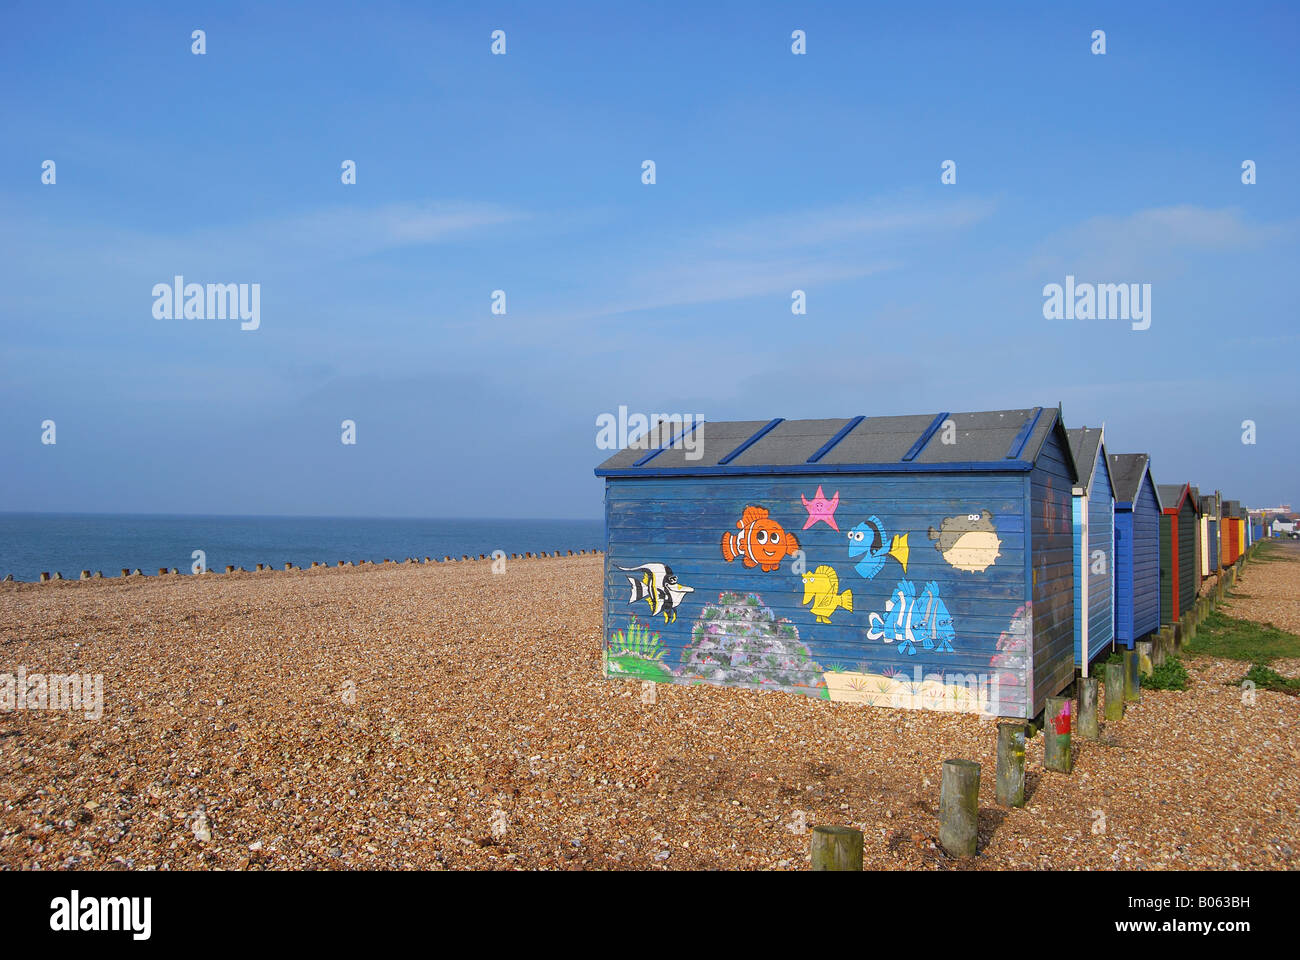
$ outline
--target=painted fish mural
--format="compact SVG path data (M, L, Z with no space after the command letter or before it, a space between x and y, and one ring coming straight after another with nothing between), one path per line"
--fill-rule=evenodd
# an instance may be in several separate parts
M838 609L842 608L848 612L853 612L852 590L839 591L839 580L836 572L830 565L820 565L811 573L806 573L803 577L804 588L803 605L811 604L811 611L819 623L830 623L832 614Z
M839 532L834 516L839 500L838 490L829 501L825 498L822 487L820 484L812 501L805 496L801 494L801 498L808 513L808 517L802 529L807 530L819 521L827 523L831 528Z
M651 618L662 613L666 623L675 622L676 610L686 595L693 592L694 588L680 584L670 567L661 563L647 563L631 568L615 567L626 575L632 590L629 606L643 601L649 605Z
M794 555L799 549L799 544L794 535L787 533L781 524L771 518L767 509L761 506L749 505L744 509L741 519L736 522L739 533L724 532L721 539L721 549L724 559L728 562L741 559L745 567L757 567L766 572L776 571L783 557Z
M946 562L957 569L969 572L982 572L994 564L1000 553L1001 540L997 535L990 511L982 509L981 513L945 518L942 522L940 529L929 528L928 535Z
M952 619L940 595L937 582L931 581L924 584L921 594L917 595L915 586L911 581L905 580L898 583L885 607L885 616L872 612L869 616L868 639L900 644L897 649L909 655L915 655L917 642L924 649L939 652L953 652L952 642L956 636Z
M888 556L894 556L900 563L905 574L909 556L908 535L894 536L891 542L881 520L873 515L855 526L848 534L848 555L849 559L862 558L854 565L857 573L867 579L873 579L883 568Z

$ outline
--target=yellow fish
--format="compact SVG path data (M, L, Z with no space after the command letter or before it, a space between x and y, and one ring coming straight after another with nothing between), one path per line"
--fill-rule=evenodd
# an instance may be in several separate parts
M819 623L831 623L830 618L837 608L842 608L849 612L853 611L852 591L847 589L841 594L838 589L839 583L837 572L830 565L821 565L815 571L803 575L804 589L803 605L811 604L811 610Z

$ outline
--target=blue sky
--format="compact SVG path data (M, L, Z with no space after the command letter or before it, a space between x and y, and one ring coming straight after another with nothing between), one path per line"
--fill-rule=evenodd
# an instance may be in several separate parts
M1063 404L1067 426L1105 424L1112 452L1150 451L1159 482L1191 481L1252 504L1299 499L1296 433L1297 118L1297 14L1293 6L1253 5L1249 17L1209 4L805 5L747 4L494 4L471 10L436 4L6 4L0 27L0 502L9 510L377 515L599 517L595 417L615 410L698 413L709 419L875 415ZM1152 327L1140 332L1121 320L1045 321L1042 288L1069 273L1086 282L1152 284ZM190 282L261 283L261 329L223 320L155 320L151 289L181 273ZM808 315L791 315L791 290L806 290ZM357 421L357 445L340 444L341 420ZM790 53L792 29L807 31L807 55ZM40 444L42 420L57 422L57 445ZM490 313L492 290L506 290L507 315ZM1092 30L1106 30L1106 55L1090 54ZM191 30L206 30L206 55L191 54ZM490 54L494 29L506 30L507 55ZM940 184L941 162L957 162L957 184ZM340 183L342 161L357 162L357 184ZM57 183L41 184L42 161L56 161ZM1257 444L1241 444L1244 419L1256 421ZM1257 163L1257 184L1240 183L1245 159ZM655 160L657 183L641 183L643 160Z

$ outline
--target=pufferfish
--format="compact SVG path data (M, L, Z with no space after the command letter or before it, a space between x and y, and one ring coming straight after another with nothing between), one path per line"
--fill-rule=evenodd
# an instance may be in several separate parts
M905 574L909 556L908 534L896 535L890 541L882 521L876 516L872 515L848 532L848 558L862 557L854 566L857 573L867 579L873 579L884 566L888 556L894 556L900 563Z
M819 623L831 623L830 617L837 609L842 608L849 612L853 611L852 591L847 589L840 594L838 575L830 565L820 565L811 573L803 574L804 594L802 604L807 605L811 602L811 611Z
M1000 555L1001 541L992 520L992 514L986 509L979 513L945 518L937 532L932 526L928 532L929 539L936 541L936 548L950 565L957 569L969 572L982 572L992 565Z

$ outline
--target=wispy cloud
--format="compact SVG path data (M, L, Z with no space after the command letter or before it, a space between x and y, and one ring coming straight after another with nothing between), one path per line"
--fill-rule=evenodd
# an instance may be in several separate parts
M294 268L359 258L400 249L444 243L529 218L526 213L494 204L450 204L425 203L376 206L339 206L224 224L204 225L182 230L125 230L118 226L86 220L68 227L43 217L7 217L9 228L0 232L22 242L15 247L31 251L35 264L64 264L84 275L87 270L102 266L120 270L198 269L233 270Z
M1139 272L1146 277L1184 268L1186 255L1258 248L1296 234L1295 222L1265 223L1249 219L1238 207L1213 208L1191 205L1180 205L1140 210L1124 216L1107 215L1094 217L1046 237L1030 255L1028 266L1033 270L1070 271L1108 277L1127 276Z

